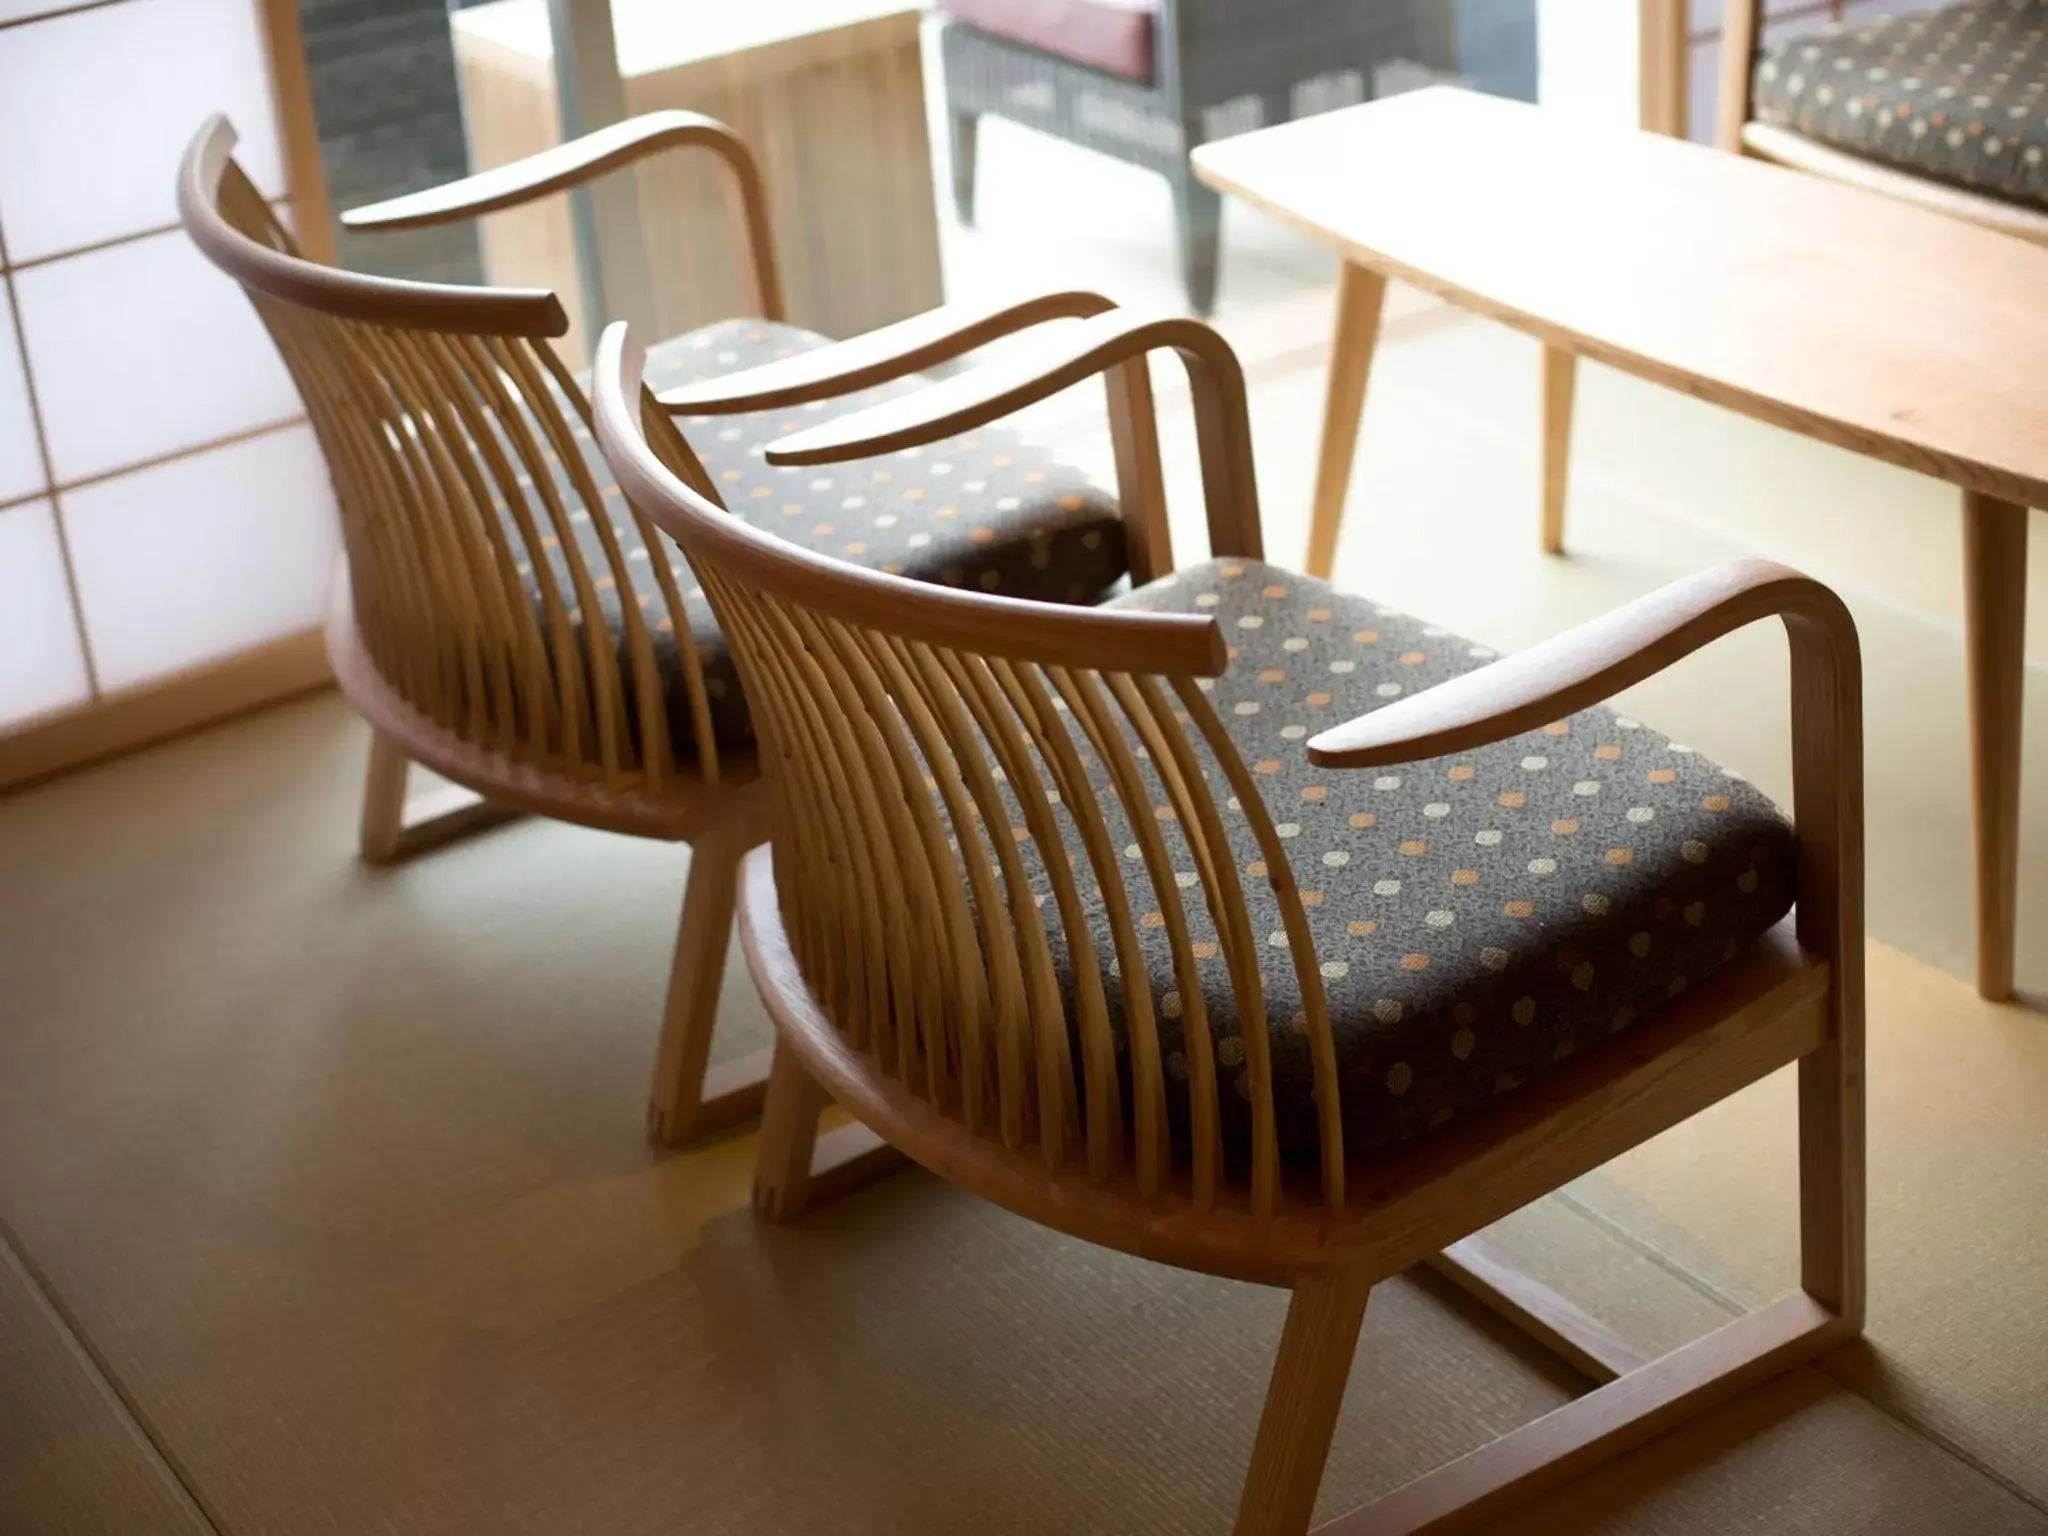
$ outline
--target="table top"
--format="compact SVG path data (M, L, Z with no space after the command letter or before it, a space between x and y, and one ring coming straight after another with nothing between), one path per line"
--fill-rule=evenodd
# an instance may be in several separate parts
M915 17L922 9L921 0L716 0L584 0L610 4L621 76L627 78L659 73L682 65L784 44L888 17ZM452 28L541 62L553 58L553 43L546 0L493 0L451 12Z
M1435 87L1203 145L1192 157L1202 180L1329 244L1343 256L1582 355L1776 424L2009 501L2048 508L2048 248L1819 178L1664 137L1592 125L1535 106Z

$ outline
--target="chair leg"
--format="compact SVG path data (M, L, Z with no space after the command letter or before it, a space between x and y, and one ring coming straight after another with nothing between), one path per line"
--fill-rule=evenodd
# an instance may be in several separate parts
M407 787L411 763L400 746L390 736L373 731L367 765L359 837L359 853L364 862L374 865L394 863L444 843L519 816L517 809L486 800L459 785L447 785L409 800Z
M1204 319L1213 312L1218 288L1222 195L1197 180L1190 169L1183 169L1171 177L1174 198L1182 273L1190 311Z
M650 1091L648 1114L649 1133L664 1144L676 1145L721 1126L751 1117L761 1104L765 1063L758 1056L736 1065L715 1095L706 1094L707 1065L732 924L738 865L748 845L744 834L721 828L695 839L667 995L659 1052Z
M755 1211L773 1221L794 1221L809 1205L812 1161L818 1139L819 1122L829 1098L787 1045L776 1045L763 1111L753 1189Z
M1547 554L1564 554L1564 530L1577 362L1572 353L1546 345L1543 350L1542 389L1542 547Z
M360 855L364 862L375 864L391 862L397 857L404 828L405 799L410 762L395 742L383 733L373 731L368 755L359 836Z
M1288 1312L1234 1529L1235 1536L1302 1536L1308 1529L1370 1293L1372 1279L1362 1271L1350 1270L1308 1276L1295 1287Z
M954 110L949 112L952 191L957 220L965 228L974 224L974 198L977 169L979 114Z

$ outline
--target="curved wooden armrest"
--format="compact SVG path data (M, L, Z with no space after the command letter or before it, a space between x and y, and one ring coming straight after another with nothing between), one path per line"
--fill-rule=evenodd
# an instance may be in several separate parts
M842 341L732 374L662 392L657 400L671 412L713 415L775 409L829 399L886 383L954 358L1008 335L1056 320L1091 318L1115 307L1109 299L1088 290L1063 290L1005 303L944 306Z
M1839 598L1824 585L1773 562L1744 559L1682 579L1540 644L1320 733L1306 744L1310 762L1330 768L1369 768L1428 759L1471 749L1540 727L1610 697L1713 641L1758 619L1777 616L1824 631L1831 651L1853 669L1857 652L1853 622Z
M563 144L442 185L343 212L339 222L353 230L389 230L421 227L477 217L571 188L656 153L682 146L701 146L715 151L744 177L757 178L751 153L734 131L711 116L680 110L664 110L644 114L595 130Z
M1128 529L1135 509L1144 559L1134 567L1143 578L1172 566L1157 487L1157 427L1152 406L1147 359L1153 350L1170 349L1183 359L1192 393L1212 554L1221 557L1264 557L1242 368L1228 343L1206 323L1180 316L1151 316L1118 308L1021 345L1016 353L868 409L846 414L767 445L766 461L777 466L807 466L841 462L929 444L1000 419L1098 374L1106 377Z

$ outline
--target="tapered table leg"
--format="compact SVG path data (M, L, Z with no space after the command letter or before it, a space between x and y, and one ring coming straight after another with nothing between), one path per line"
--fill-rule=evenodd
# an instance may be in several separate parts
M1967 664L1969 680L1975 849L1977 973L1979 993L1992 1001L2008 998L2013 990L2019 823L2027 533L2027 508L1973 492L1964 492L1964 526Z
M1361 413L1379 329L1386 279L1369 269L1344 261L1340 267L1323 426L1312 505L1311 524L1305 567L1310 575L1326 579L1331 573L1354 456Z

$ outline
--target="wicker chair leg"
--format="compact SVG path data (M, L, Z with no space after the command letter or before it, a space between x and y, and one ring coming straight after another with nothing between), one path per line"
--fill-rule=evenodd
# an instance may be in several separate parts
M1205 318L1214 310L1218 286L1222 208L1221 194L1196 180L1189 168L1171 177L1182 273L1190 311Z
M977 166L979 114L954 110L949 112L952 190L957 219L962 226L971 227L974 222L974 200Z

